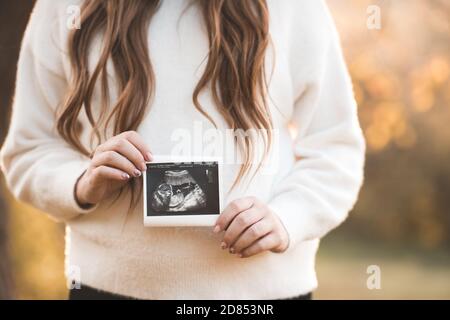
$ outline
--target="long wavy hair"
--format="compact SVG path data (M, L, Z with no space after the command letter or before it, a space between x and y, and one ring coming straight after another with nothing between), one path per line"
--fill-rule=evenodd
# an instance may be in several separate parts
M72 71L72 76L66 98L58 115L57 122L57 130L64 139L83 154L89 155L93 152L81 143L79 119L80 113L83 109L92 127L91 147L100 144L105 137L107 127L111 128L114 135L125 131L137 129L151 105L155 84L155 79L148 49L147 39L148 27L162 0L84 0L81 10L81 29L72 31L68 43L68 50ZM265 129L257 131L270 132L263 136L265 157L270 150L272 122L266 100L267 86L265 67L265 53L270 41L269 32L269 15L266 0L192 0L189 6L196 5L200 8L208 34L209 44L209 52L205 70L193 93L192 99L194 107L217 127L212 118L203 110L198 98L200 93L206 89L210 90L216 107L230 128L234 130ZM243 156L243 162L232 188L249 172L254 155L252 141L248 139L236 139ZM103 40L100 55L94 70L89 70L89 48L94 39L99 34ZM117 101L110 105L107 64L111 59L117 80ZM94 90L99 85L101 93L101 106L92 105Z

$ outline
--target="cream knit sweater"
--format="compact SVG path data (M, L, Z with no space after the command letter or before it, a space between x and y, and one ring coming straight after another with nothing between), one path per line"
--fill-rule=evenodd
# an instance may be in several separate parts
M268 0L272 46L266 55L270 82L270 106L276 134L270 170L260 171L248 185L242 184L227 194L239 167L236 163L225 163L223 173L224 204L241 197L253 195L266 202L282 220L290 235L290 247L281 254L267 252L243 260L220 249L220 235L214 234L210 228L149 228L143 226L141 206L128 214L129 195L124 193L116 203L108 200L89 210L78 207L73 195L76 181L90 161L68 145L55 131L55 109L60 105L66 91L71 72L67 55L67 9L69 5L80 4L80 0L38 0L22 44L10 131L1 152L1 163L8 185L16 197L46 212L55 219L66 223L66 270L69 276L77 275L83 284L120 294L152 299L263 299L282 298L310 292L317 286L314 264L320 238L344 221L355 202L362 182L365 145L357 117L357 108L334 24L323 0ZM156 93L151 109L138 130L155 155L170 155L180 142L180 136L192 135L192 143L202 142L193 132L215 128L192 105L193 90L203 72L208 51L208 41L199 10L194 5L180 17L187 0L164 0L149 28L149 47L156 77ZM219 132L227 127L214 107L209 91L201 95L201 103L219 126ZM83 125L82 140L88 146L89 131L86 117L83 113L79 119ZM190 155L211 156L208 148L191 148ZM89 53L93 62L99 54L100 39L96 40ZM228 145L219 156L225 157L231 150ZM288 124L296 128L294 138ZM111 79L115 71L110 67ZM98 91L93 102L98 101Z

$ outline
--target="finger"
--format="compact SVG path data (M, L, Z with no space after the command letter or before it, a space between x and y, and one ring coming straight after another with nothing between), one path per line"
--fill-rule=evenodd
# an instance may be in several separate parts
M146 170L145 158L137 148L129 141L119 136L115 139L111 139L111 141L106 143L105 148L115 151L119 153L132 162L135 166L137 168L142 171Z
M129 131L122 133L120 136L124 137L126 139L134 145L140 152L146 161L151 161L153 157L151 152L142 138L137 132L133 131Z
M108 179L112 180L125 181L129 180L130 178L129 174L125 172L118 169L106 166L99 166L93 170L94 185L98 182L100 182Z
M232 247L241 234L248 228L263 218L262 211L255 208L251 208L238 214L232 221L229 226L226 230L223 239L222 248L224 249L228 247Z
M271 232L258 240L242 251L239 255L239 257L246 258L244 257L249 257L260 253L264 251L268 251L277 246L278 242L275 233Z
M232 248L230 248L230 252L233 251L232 253L240 253L245 249L249 247L254 243L268 234L273 231L273 225L269 219L262 219L257 222L244 231L243 233L232 246Z
M102 166L112 167L120 170L126 173L131 176L138 177L142 174L140 170L134 166L134 164L126 158L120 154L114 151L107 151L99 154L95 156L92 160L92 164L97 167Z
M237 214L243 211L247 210L253 206L256 198L250 197L246 197L244 198L238 199L231 202L224 210L219 216L216 223L216 227L214 228L214 232L218 232L222 230L226 230L231 222Z

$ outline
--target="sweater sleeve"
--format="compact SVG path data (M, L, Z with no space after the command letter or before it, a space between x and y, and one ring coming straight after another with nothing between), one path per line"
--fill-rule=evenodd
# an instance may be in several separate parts
M297 132L293 148L297 160L290 172L275 185L271 198L268 204L279 217L288 231L291 247L300 242L320 238L344 221L356 201L363 178L365 144L358 120L356 103L354 99L351 82L340 47L338 34L333 24L330 24L329 40L323 53L316 57L319 69L309 82L304 85L304 89L296 100L291 121Z
M1 168L6 178L6 182L16 198L50 214L53 218L59 221L64 221L93 210L96 208L84 209L77 204L74 195L74 187L78 178L88 168L89 160L71 147L59 136L55 128L56 124L55 111L62 101L66 92L67 82L62 69L62 50L56 46L54 36L56 23L55 2L46 0L39 0L34 9L23 40L18 66L15 94L9 131L1 151Z

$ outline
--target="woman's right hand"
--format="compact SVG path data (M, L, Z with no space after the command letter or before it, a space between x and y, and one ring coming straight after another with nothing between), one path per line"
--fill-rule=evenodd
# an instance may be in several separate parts
M75 196L78 203L83 207L87 207L98 203L109 196L115 191L122 187L132 178L137 178L141 176L142 172L146 170L146 161L152 161L152 155L150 151L139 134L133 131L127 131L111 138L97 147L94 153L89 167L79 179L75 187Z

